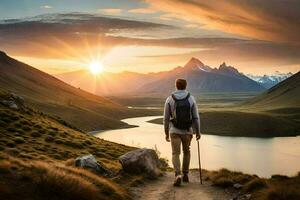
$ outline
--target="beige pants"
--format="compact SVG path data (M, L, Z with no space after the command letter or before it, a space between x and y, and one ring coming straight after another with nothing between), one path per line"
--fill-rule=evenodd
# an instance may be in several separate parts
M183 156L182 171L185 175L186 174L189 172L190 158L190 147L192 136L191 134L176 134L172 133L171 136L172 156L172 161L175 172L175 175L177 175L181 174L180 154L181 152L181 145L182 143L183 151Z

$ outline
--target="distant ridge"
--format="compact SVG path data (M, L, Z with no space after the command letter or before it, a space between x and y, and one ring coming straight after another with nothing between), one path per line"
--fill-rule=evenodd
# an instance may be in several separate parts
M266 89L256 82L241 73L233 67L225 65L225 61L219 68L212 68L206 65L197 58L192 57L183 67L177 67L169 71L153 73L143 74L130 72L112 73L107 72L99 75L97 78L97 90L92 91L91 87L86 87L93 78L93 75L86 71L84 73L80 72L74 72L57 75L55 76L68 83L82 88L85 87L88 91L103 95L118 95L122 94L145 95L150 95L154 93L165 95L173 91L174 89L174 81L178 78L183 78L187 79L189 83L188 88L192 93L213 92L260 92Z
M28 65L18 61L10 57L4 52L0 51L0 92L12 92L25 98L25 102L44 112L61 117L64 120L84 130L96 130L124 126L125 124L119 121L121 115L128 112L126 108L118 104L112 102L106 98L100 97L69 85L48 74L41 71Z
M292 76L281 82L260 95L254 98L247 102L246 101L246 105L249 105L258 107L262 107L271 109L278 108L300 108L300 71Z
M274 86L284 80L288 78L294 74L290 72L288 73L281 73L277 71L275 73L270 75L266 75L266 74L262 76L249 74L247 75L248 77L262 85L264 87L268 89Z
M238 72L234 67L228 66L225 63L221 64L219 68L212 69L211 67L207 66L202 62L196 58L192 58L185 66L181 68L177 68L164 73L163 76L159 79L144 85L137 92L154 93L169 93L174 90L174 81L178 78L183 78L187 79L188 83L188 90L194 93L211 92L259 92L265 90L262 86L257 83L244 75Z

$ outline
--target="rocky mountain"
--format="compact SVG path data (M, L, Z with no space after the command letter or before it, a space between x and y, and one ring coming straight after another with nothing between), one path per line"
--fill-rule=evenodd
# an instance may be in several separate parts
M146 84L139 88L138 93L158 93L162 94L169 93L174 90L174 81L178 78L185 78L188 82L188 90L192 92L197 94L205 92L257 92L265 90L263 87L254 81L239 72L238 70L231 66L227 66L225 63L221 64L219 68L212 68L203 64L202 62L195 58L193 58L183 67L179 67L169 71L162 74L160 78L152 82Z
M212 70L212 68L206 65L205 65L199 60L193 57L185 66L185 68L193 71L197 71L199 70L207 72L211 72Z
M129 112L126 108L107 99L87 92L69 85L58 79L33 67L18 61L10 57L3 52L0 51L0 93L14 93L24 98L29 105L45 113L57 116L81 129L89 131L124 126L125 124L119 121L121 115L125 115Z
M276 70L275 74L271 75L262 75L264 76L254 75L248 74L247 76L253 80L254 80L260 84L264 87L268 89L274 86L284 80L288 78L294 74L290 72L288 73L281 73L277 71Z
M94 93L104 95L132 94L133 95L147 95L155 93L160 94L167 94L174 90L174 81L178 78L183 78L187 79L189 83L188 88L192 93L213 92L259 92L264 90L265 88L241 73L238 70L231 66L227 66L225 63L221 64L219 68L212 68L195 58L191 58L183 67L179 66L169 71L165 71L156 73L141 74L132 72L112 73L105 72L96 77L88 72L74 72L57 75L55 76L68 83L87 90Z

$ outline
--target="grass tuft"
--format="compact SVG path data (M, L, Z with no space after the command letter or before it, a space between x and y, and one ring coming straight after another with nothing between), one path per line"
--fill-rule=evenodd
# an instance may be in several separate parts
M267 192L266 197L267 200L299 200L300 198L300 192L293 188L289 188L275 187Z
M13 200L22 199L53 199L76 200L128 199L129 198L125 190L111 181L95 175L88 171L87 170L75 168L56 163L49 163L41 161L25 162L23 160L10 157L6 160L0 160L0 168L1 180L5 182L5 187L1 188L0 199L6 199L8 198Z
M256 178L254 179L249 182L243 187L243 191L246 193L248 193L268 187L266 181L260 178Z

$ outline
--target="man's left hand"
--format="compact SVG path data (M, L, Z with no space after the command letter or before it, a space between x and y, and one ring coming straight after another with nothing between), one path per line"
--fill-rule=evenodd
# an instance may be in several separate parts
M170 142L170 138L169 135L165 135L167 136L165 138L167 142Z

